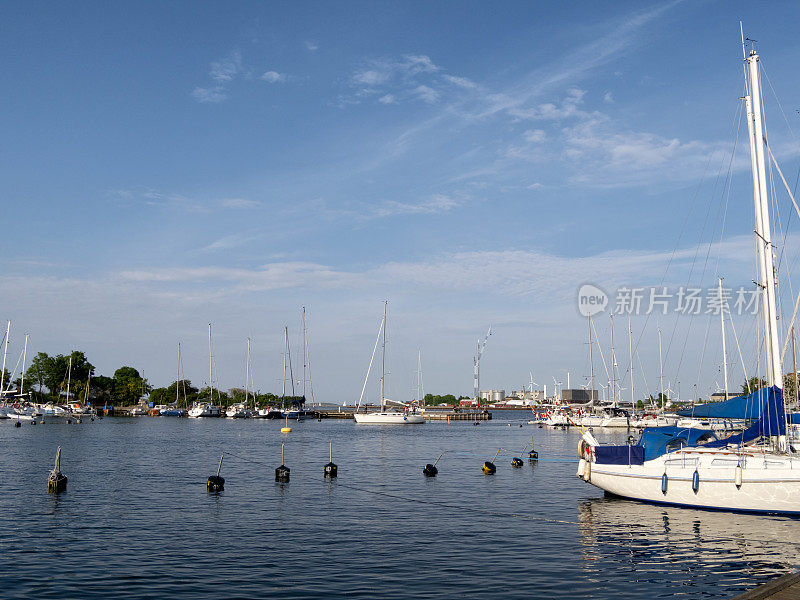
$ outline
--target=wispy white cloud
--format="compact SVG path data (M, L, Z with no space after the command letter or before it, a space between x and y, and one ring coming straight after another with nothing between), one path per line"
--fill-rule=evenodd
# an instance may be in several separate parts
M232 80L236 75L242 71L242 63L240 51L236 50L226 57L212 62L211 61L209 75L214 80L220 82L227 82Z
M370 208L367 214L367 218L382 218L405 215L435 214L440 213L447 212L461 205L461 201L449 196L442 194L437 194L418 202L409 202L387 201L377 206Z
M260 202L254 200L242 198L227 198L220 201L221 206L225 208L240 209L253 209L262 206Z
M420 99L426 102L431 103L435 103L439 100L440 94L439 92L426 85L421 85L413 90L414 95Z
M461 77L447 74L443 74L443 79L462 88L473 89L477 88L478 86L475 82L465 77Z
M379 102L383 104L397 104L397 97L392 94L386 94L378 99Z
M198 102L205 103L219 103L227 99L227 94L222 86L217 86L209 88L196 87L191 94Z
M528 130L524 132L523 136L526 141L530 143L539 143L544 141L547 137L546 132L541 129L536 129L534 130Z
M280 83L286 81L287 77L286 75L272 70L266 72L261 75L261 79L270 83Z
M318 43L316 41L308 40L304 42L306 49L312 52L316 51L320 48L319 47Z
M210 244L204 247L203 250L211 252L226 250L243 246L256 240L258 236L249 235L241 233L236 233L219 238Z

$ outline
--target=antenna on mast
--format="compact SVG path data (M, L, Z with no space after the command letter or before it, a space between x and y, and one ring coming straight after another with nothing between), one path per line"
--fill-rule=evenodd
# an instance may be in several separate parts
M488 338L492 332L491 324L482 342L479 338L477 348L477 352L474 361L474 394L475 400L478 405L480 404L480 360L484 351Z

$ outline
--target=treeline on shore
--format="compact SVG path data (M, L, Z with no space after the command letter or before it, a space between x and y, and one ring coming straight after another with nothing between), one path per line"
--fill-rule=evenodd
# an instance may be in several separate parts
M131 406L148 397L155 405L177 403L181 406L190 406L194 402L200 400L208 401L211 397L211 390L207 387L198 389L187 379L173 382L167 387L153 388L135 367L127 366L118 367L111 377L95 374L95 367L88 361L84 352L76 350L66 355L59 354L52 356L39 351L23 375L12 379L7 370L4 372L3 389L15 389L24 393L29 393L36 402L87 402L95 406ZM226 391L215 389L213 401L222 405L245 401L245 392L244 388L232 388ZM257 406L279 405L282 398L270 393L264 394L251 391L248 396L249 401ZM304 397L292 396L282 399L286 405L298 405L306 402ZM66 390L69 383L69 398Z

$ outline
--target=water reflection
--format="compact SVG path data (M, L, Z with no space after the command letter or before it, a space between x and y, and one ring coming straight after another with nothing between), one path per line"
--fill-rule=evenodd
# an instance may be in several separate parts
M704 511L651 505L611 497L580 502L578 509L582 564L589 578L601 580L609 576L609 569L627 572L634 581L668 587L686 586L685 595L692 596L691 588L696 588L713 573L719 580L721 596L730 595L730 591L750 588L776 574L783 573L798 562L797 520L792 518Z

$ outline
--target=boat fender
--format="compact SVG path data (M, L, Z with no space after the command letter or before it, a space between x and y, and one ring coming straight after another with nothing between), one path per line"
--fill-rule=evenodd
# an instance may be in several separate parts
M668 477L666 472L662 475L661 484L661 488L662 494L666 495L667 494L668 484Z
M328 462L324 467L324 477L335 478L338 476L338 466L332 462Z
M742 487L743 471L741 465L737 464L735 471L735 475L734 480L736 488L738 489Z
M692 477L692 489L695 494L697 494L699 489L699 482L700 484L699 474L697 470L695 470Z
M584 480L587 482L591 482L591 462L587 460L585 463L584 472Z
M496 472L496 466L491 462L487 461L483 463L482 469L483 473L488 475L495 474Z
M21 424L19 420L17 420L14 425L14 427L21 427Z
M515 458L512 458L511 463L512 467L519 468L523 466L523 460L517 457L513 457Z
M586 440L582 438L579 443L579 448L578 457L583 459L590 460L591 457L592 447Z
M214 493L224 491L224 478L216 475L213 475L208 478L207 485L207 491Z
M435 477L438 473L438 468L434 465L429 463L424 466L423 470L423 474L427 477Z
M578 469L576 475L577 477L582 479L583 478L586 461L582 458L579 460Z

